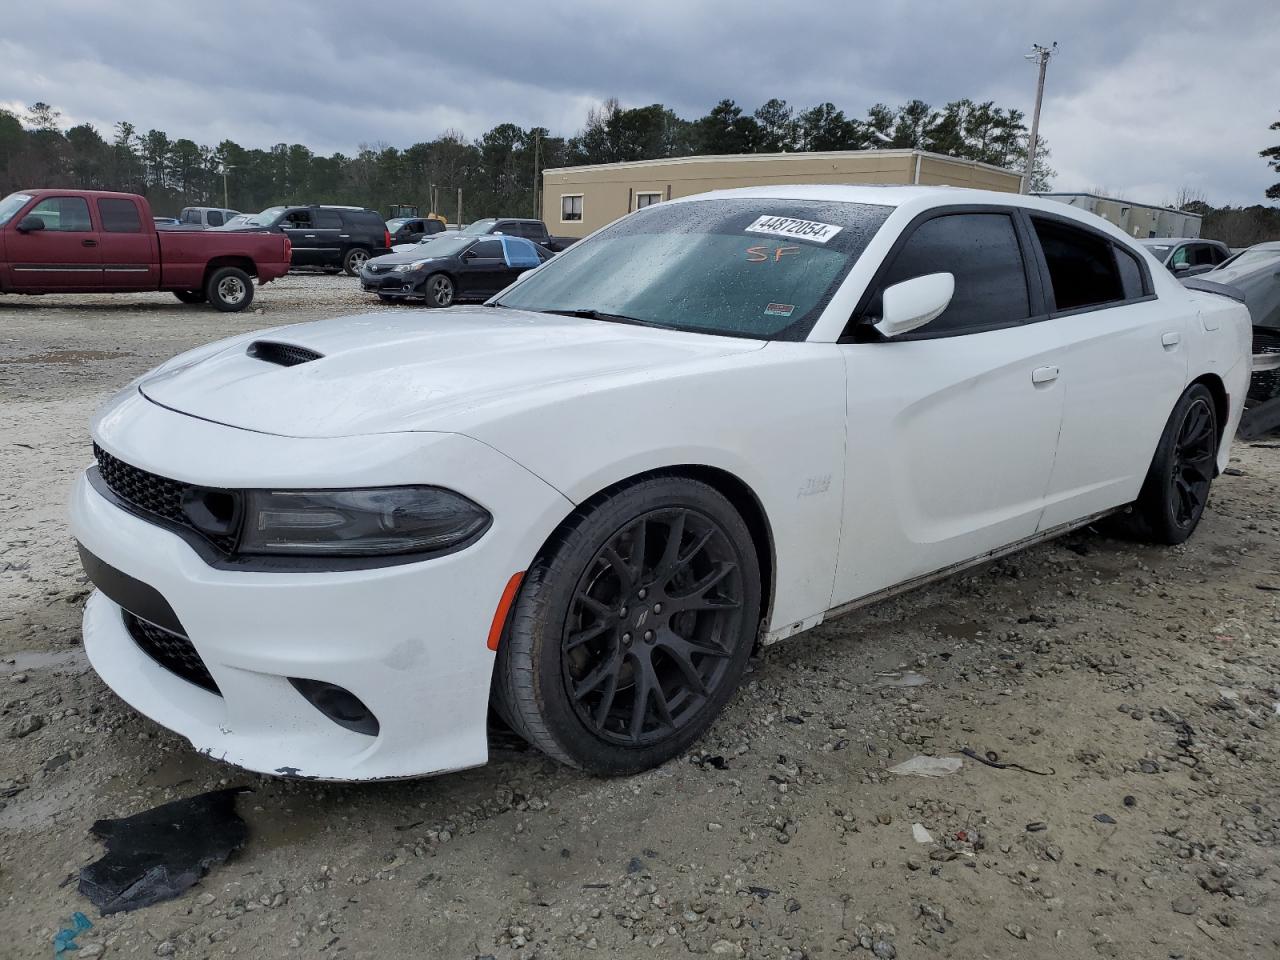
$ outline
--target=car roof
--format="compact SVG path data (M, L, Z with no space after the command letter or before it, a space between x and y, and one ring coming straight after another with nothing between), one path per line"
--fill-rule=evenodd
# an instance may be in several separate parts
M35 198L47 196L71 195L89 198L113 198L133 200L138 199L137 195L123 192L110 191L83 190L72 187L52 188L19 189L11 192L29 195Z

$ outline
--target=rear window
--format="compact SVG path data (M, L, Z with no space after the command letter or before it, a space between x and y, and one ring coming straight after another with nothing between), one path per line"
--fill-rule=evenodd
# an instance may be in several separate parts
M652 205L619 220L546 263L498 301L500 305L542 312L591 311L654 326L765 339L803 339L892 209L881 205L809 200L727 198Z
M1048 268L1056 310L1061 311L1095 307L1124 300L1126 295L1113 252L1113 244L1107 239L1091 232L1074 228L1057 222L1033 218L1034 228L1041 245Z
M1117 264L1119 268L1124 295L1126 299L1134 299L1144 296L1146 292L1145 288L1144 273L1137 257L1122 247L1117 245L1115 249Z
M341 211L349 223L367 229L372 229L380 233L384 230L386 225L380 216L376 212L365 210L358 211Z
M341 229L342 225L342 219L336 211L326 210L321 209L316 212L315 221L315 227L322 229Z
M102 228L105 232L128 233L137 233L142 231L142 222L135 203L130 200L122 199L104 198L98 200L98 207Z

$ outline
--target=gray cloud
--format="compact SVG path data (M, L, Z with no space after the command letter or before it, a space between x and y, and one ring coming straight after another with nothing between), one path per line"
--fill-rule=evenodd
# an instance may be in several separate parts
M876 101L898 103L916 96L937 104L966 95L1030 111L1035 67L1021 59L1032 41L1061 43L1050 70L1042 132L1052 147L1058 189L1108 188L1138 200L1165 202L1184 186L1201 189L1215 202L1253 203L1274 179L1256 153L1278 138L1265 127L1280 116L1280 23L1272 0L1249 0L1213 8L1187 3L1042 0L1034 5L1000 2L880 4L868 9L848 1L652 0L642 5L543 0L538 4L380 3L140 0L124 5L48 0L6 11L5 37L0 38L0 100L12 105L43 99L59 107L70 122L93 122L106 134L117 119L210 144L227 137L252 147L299 141L321 152L351 152L362 141L407 145L454 127L471 137L504 120L573 134L591 104L613 94L630 106L662 101L687 117L699 115L724 96L750 108L776 95L802 107L829 100L857 116Z

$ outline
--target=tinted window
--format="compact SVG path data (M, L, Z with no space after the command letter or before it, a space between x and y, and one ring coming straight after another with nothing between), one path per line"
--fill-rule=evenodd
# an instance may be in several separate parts
M107 232L136 233L141 232L142 228L141 218L134 202L130 200L102 198L98 200L98 211L103 230Z
M1199 244L1195 246L1193 253L1193 265L1200 266L1213 266L1220 262L1221 258L1218 249L1208 244Z
M1062 311L1105 304L1124 300L1125 293L1110 241L1096 234L1054 222L1033 218L1033 223L1047 262L1056 309Z
M951 332L1017 322L1030 317L1030 304L1023 261L1012 219L1006 214L957 214L938 217L922 224L912 233L893 261L881 288L916 277L939 272L951 272L955 279L955 293L948 308L924 329L928 333Z
M341 229L342 225L342 220L340 216L336 211L328 210L318 210L315 216L315 224L317 228L326 229Z
M371 230L379 234L383 232L385 226L379 215L371 211L360 210L358 211L342 211L343 217L352 225L367 230Z
M28 212L28 216L35 216L43 220L46 230L57 231L87 232L92 230L88 204L82 197L59 197L42 200Z
M222 212L217 210L212 210L207 212L207 223L211 226L221 226L224 222L224 218Z
M200 223L200 212L193 208L184 208L181 213L179 218L181 223L196 224ZM101 213L102 207L100 202L99 207Z
M470 252L475 256L481 258L502 258L503 253L501 244L499 240L485 240L477 243L471 248Z
M1122 247L1116 246L1115 252L1125 299L1140 298L1145 295L1145 285L1142 271L1137 258Z
M304 210L296 210L288 213L281 222L281 226L285 228L303 229L312 227L312 220L310 211Z

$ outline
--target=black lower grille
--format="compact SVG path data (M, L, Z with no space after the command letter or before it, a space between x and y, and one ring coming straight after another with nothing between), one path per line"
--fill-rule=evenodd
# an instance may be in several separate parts
M93 448L100 475L110 490L123 501L139 511L197 533L224 552L230 552L235 546L235 537L231 535L219 535L195 526L185 510L185 503L190 499L200 499L211 493L208 489L157 475L126 463L108 453L95 443ZM231 496L231 492L222 492L222 496Z
M161 629L124 610L123 617L126 628L139 647L156 663L183 679L214 694L221 695L216 683L191 642L186 636Z
M1260 371L1253 374L1248 395L1250 399L1257 401L1266 401L1280 397L1280 369ZM1280 353L1280 332L1262 331L1255 331L1252 351L1256 354Z

